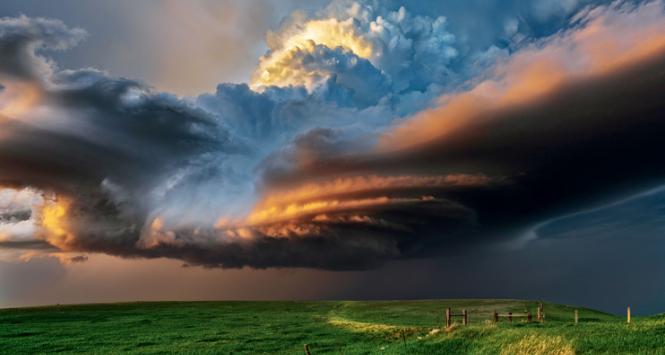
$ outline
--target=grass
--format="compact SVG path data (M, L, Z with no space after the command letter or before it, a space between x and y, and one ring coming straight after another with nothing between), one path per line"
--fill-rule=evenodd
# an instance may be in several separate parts
M370 302L331 301L319 302L169 302L58 306L0 310L0 353L14 354L31 353L124 353L157 354L169 353L226 354L303 354L303 344L309 344L312 354L559 354L603 353L608 354L665 354L665 316L637 318L629 325L621 318L589 309L579 308L580 324L573 323L573 307L545 303L546 323L506 322L494 323L489 321L494 310L501 313L531 310L534 314L538 303L515 300L427 300L423 301L392 301ZM465 327L457 324L449 329L441 329L445 307L457 310L466 309L470 312L470 325Z

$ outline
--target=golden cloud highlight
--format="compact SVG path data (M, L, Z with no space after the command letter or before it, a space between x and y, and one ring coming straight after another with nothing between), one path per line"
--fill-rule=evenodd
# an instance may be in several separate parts
M296 61L296 57L313 53L316 49L316 45L322 45L332 49L340 47L350 51L361 58L371 58L373 51L372 43L358 34L353 24L353 18L342 21L333 18L328 19L311 20L298 27L285 38L275 38L269 54L261 58L257 69L252 79L251 87L256 90L269 86L304 86L310 90L323 79L329 77L327 72L305 68Z
M365 215L361 212L411 204L436 201L433 196L426 196L402 198L383 196L378 197L318 200L304 203L292 203L285 205L274 205L267 207L254 209L246 218L239 220L220 219L216 227L223 238L251 240L259 236L264 236L276 238L307 237L321 235L328 230L328 225L335 224L377 226L388 227L395 229L402 229L403 227L393 223Z
M310 182L291 189L277 189L266 192L250 213L243 218L221 217L216 224L216 228L223 233L224 237L250 240L259 235L274 237L312 236L322 234L330 224L342 224L346 225L359 224L370 226L388 227L399 230L402 226L371 216L371 211L402 205L438 202L437 197L415 193L411 190L481 186L490 184L494 180L482 175L453 174L436 176L360 176L336 178L328 181ZM408 191L411 196L401 197L394 196L395 192Z
M39 212L38 223L42 228L45 240L52 245L61 250L72 250L72 244L76 241L76 236L71 230L68 220L68 216L72 202L70 199L63 197L54 197L53 199L46 199Z
M387 190L423 188L437 188L457 186L478 186L490 183L492 179L483 175L459 174L423 176L382 176L374 175L336 178L330 181L306 183L302 186L291 189L272 191L257 205L263 207L272 205L287 204L299 201L307 201L322 197Z

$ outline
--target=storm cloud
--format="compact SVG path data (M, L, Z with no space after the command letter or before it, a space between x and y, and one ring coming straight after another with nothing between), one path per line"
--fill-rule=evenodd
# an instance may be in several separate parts
M250 84L220 84L215 92L186 98L157 91L146 84L92 69L60 70L44 53L68 48L85 38L85 33L54 20L22 17L0 19L0 94L0 184L13 191L29 191L30 201L17 203L0 200L0 246L45 245L66 252L97 252L128 257L173 258L208 267L307 267L331 269L359 269L375 267L390 260L442 255L500 242L513 242L535 224L658 185L665 173L662 155L665 107L660 94L665 88L665 5L660 1L588 7L571 18L569 29L532 42L516 37L511 51L490 47L470 53L447 27L447 18L413 15L407 8L339 1L311 17L296 13L268 38L269 49ZM568 16L579 3L561 8L542 7L543 17ZM13 233L19 223L30 226L29 233ZM460 68L460 58L470 63Z

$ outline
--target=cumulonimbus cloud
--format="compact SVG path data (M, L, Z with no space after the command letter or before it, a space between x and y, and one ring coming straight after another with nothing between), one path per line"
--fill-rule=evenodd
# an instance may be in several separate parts
M372 267L388 260L450 251L501 236L583 204L659 181L663 176L663 105L665 42L665 8L661 0L641 4L623 3L586 9L574 18L570 29L525 46L497 64L467 89L441 96L436 107L401 120L403 105L393 105L389 99L348 95L366 77L386 85L380 96L419 101L413 92L403 93L406 86L417 92L423 77L390 67L403 60L429 64L421 55L403 59L398 48L418 48L429 55L452 55L452 41L441 20L412 16L400 8L380 18L372 9L358 4L342 15L334 6L323 12L329 16L288 24L272 45L259 70L279 63L323 75L321 83L301 73L281 72L289 79L254 91L250 86L222 84L215 93L188 99L154 91L144 84L93 70L59 70L39 52L75 43L82 35L56 21L24 18L0 20L0 47L4 56L30 56L34 71L0 62L0 127L0 184L16 189L31 189L37 202L2 213L0 226L31 220L36 238L6 238L0 243L41 242L65 252L100 252L131 257L173 257L194 265L221 267L309 267L343 269ZM310 26L343 26L336 30L362 42L307 36ZM25 43L9 46L16 36L3 35L2 28L14 28L17 20L31 36L19 36ZM40 37L40 25L57 27L55 44ZM383 45L381 59L372 55Z

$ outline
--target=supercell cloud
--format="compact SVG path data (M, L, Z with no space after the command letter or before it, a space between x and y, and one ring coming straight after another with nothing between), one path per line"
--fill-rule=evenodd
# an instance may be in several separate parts
M546 1L533 10L546 20L556 16L567 19L568 28L541 38L530 38L522 23L505 22L504 46L478 46L452 29L448 18L417 15L403 7L372 1L335 1L314 15L294 13L267 37L268 48L248 84L220 84L214 92L185 98L152 89L148 84L92 69L60 69L48 54L70 48L88 37L84 31L47 18L0 18L0 246L73 253L98 252L127 257L167 257L210 267L306 267L336 269L371 268L390 260L438 255L499 242L511 242L538 223L653 186L665 175L662 136L665 131L665 105L660 94L665 90L665 5L662 1L624 2L581 8L576 0L555 6ZM71 262L85 261L85 256L75 256Z

